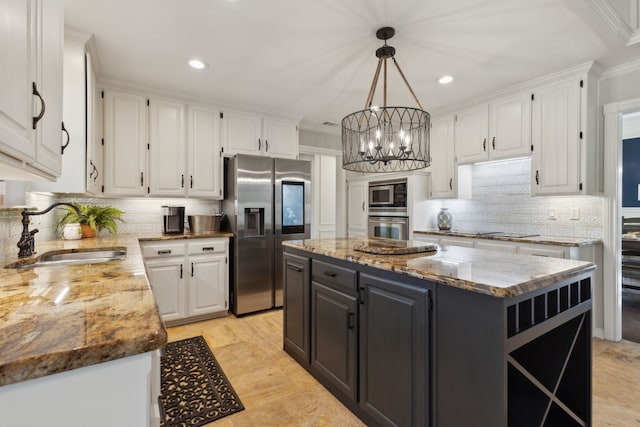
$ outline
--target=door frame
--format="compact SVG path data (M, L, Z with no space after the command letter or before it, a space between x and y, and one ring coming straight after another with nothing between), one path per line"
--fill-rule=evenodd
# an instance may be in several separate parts
M603 235L604 247L603 272L604 302L604 336L606 340L617 341L622 340L622 289L621 266L621 243L622 221L620 216L622 195L622 159L623 115L640 111L640 98L633 99L604 105L604 177L605 205Z

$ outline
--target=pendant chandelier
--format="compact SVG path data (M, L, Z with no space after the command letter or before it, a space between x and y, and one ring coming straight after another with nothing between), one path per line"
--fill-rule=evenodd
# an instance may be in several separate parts
M387 40L394 36L395 30L390 27L383 27L376 32L377 39L384 40L384 45L376 50L378 64L364 109L350 114L342 119L343 169L361 172L393 172L414 170L427 167L430 163L430 148L429 139L430 115L422 107L395 58L395 48L387 45ZM388 58L392 60L418 107L419 108L387 106L387 62ZM383 107L372 105L381 69L383 70Z

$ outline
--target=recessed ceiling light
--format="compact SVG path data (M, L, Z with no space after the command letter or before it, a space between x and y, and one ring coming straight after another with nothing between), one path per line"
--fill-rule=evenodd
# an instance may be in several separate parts
M441 84L443 85L451 83L454 79L454 77L450 75L444 75L437 80L439 84Z
M208 67L208 64L205 62L199 59L197 59L193 58L195 59L190 59L188 62L189 66L190 66L195 69L204 69Z

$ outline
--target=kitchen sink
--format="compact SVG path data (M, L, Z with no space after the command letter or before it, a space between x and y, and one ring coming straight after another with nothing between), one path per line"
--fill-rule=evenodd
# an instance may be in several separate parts
M126 259L127 252L125 247L119 247L115 248L100 248L84 250L80 249L64 250L59 250L47 252L34 259L34 258L18 261L8 265L4 268L18 268L16 269L50 266L89 264L93 264Z

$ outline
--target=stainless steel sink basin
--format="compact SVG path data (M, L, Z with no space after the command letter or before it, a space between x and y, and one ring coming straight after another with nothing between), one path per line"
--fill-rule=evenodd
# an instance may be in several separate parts
M126 259L127 252L125 247L119 247L115 248L100 248L84 250L81 249L54 251L47 252L34 259L21 260L4 267L6 268L31 268L49 266L89 264L102 263L106 262Z

